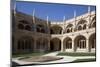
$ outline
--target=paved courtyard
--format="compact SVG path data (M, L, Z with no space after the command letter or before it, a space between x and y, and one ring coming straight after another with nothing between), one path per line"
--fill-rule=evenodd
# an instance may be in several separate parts
M28 62L20 60L17 60L22 57L14 58L12 58L12 62L13 61L19 64L19 65L30 64L42 64L55 63L61 63L62 61L62 63L66 62L70 62L74 61L78 59L84 59L95 58L95 56L80 56L76 57L68 56L58 56L56 55L60 52L56 51L58 52L54 52L43 55L44 56L50 56L63 57L63 59L53 61L45 62Z

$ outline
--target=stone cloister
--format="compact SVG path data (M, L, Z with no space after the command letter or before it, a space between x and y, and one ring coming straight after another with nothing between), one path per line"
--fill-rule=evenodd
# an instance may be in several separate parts
M80 16L75 17L71 19L62 21L63 22L56 22L44 20L34 16L34 19L33 17L23 13L19 12L16 13L16 16L14 16L12 34L12 48L13 52L26 52L43 51L41 52L48 51L53 51L70 52L95 52L96 46L96 16L95 11L91 11L93 12L89 12Z

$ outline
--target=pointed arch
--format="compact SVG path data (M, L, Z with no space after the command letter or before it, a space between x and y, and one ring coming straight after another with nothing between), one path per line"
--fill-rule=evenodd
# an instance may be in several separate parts
M31 31L31 27L28 25L26 25L25 28L25 30Z
M78 32L79 31L82 30L82 26L81 25L77 27Z
M46 31L45 26L41 24L37 24L36 27L37 32L46 33Z
M85 24L87 21L85 19L81 19L78 23L77 25L81 24Z
M50 33L53 34L61 34L62 32L62 27L59 26L59 25L55 25L50 28Z
M68 24L65 30L67 32L65 33L69 33L72 32L73 28L73 24Z
M28 21L24 20L20 20L18 24L18 29L23 30L31 31L32 28L31 27L30 23Z
M87 24L86 26L87 21L85 19L82 19L77 23L76 28L77 32L78 31L86 29Z

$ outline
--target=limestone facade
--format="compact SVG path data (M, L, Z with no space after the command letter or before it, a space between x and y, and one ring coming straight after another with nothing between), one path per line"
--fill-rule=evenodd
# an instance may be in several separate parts
M17 12L17 13L13 15L12 24L12 49L14 53L27 52L38 52L53 51L70 52L95 52L96 48L96 15L95 11L92 11L74 18L67 20L65 20L61 22L55 22L41 19L37 17L33 17L29 15L19 12Z

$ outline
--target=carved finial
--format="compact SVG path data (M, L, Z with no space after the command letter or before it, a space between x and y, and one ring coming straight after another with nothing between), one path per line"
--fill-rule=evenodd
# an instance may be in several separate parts
M33 9L33 23L35 23L35 9Z
M49 18L47 14L47 26L49 22L48 23L48 18Z
M16 2L14 2L14 15L16 15Z
M88 13L90 13L91 9L90 10L90 6L88 6Z
M74 10L74 19L76 16L76 10Z

